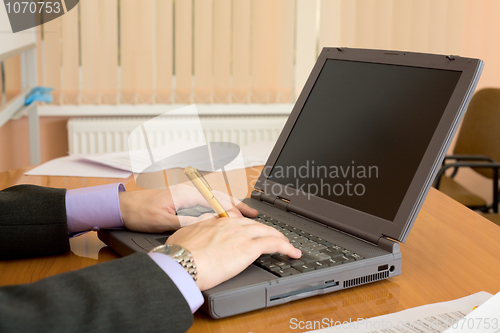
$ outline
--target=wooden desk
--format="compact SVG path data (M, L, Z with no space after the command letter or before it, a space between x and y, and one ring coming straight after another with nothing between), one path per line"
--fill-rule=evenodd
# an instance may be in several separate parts
M452 300L480 291L487 291L495 295L500 289L500 227L473 212L432 188L406 243L401 246L403 257L403 275L383 281L334 293L302 300L271 308L220 320L214 320L202 313L195 314L195 322L189 333L200 332L270 332L274 333L291 331L290 320L295 317L297 321L321 321L325 318L340 322L376 316L430 303ZM55 274L80 268L117 258L116 254L99 241L94 233L89 233L71 241L71 252L63 255L23 260L0 261L0 285L27 283ZM115 182L117 179L24 176L25 169L0 173L0 189L13 185L27 183L56 187L75 188ZM122 180L129 190L137 189L132 177ZM249 180L253 185L258 173L254 170L249 172ZM299 332L304 330L294 329Z

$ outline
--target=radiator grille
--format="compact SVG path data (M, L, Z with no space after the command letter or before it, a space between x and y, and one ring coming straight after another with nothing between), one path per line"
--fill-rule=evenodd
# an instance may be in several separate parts
M276 141L285 123L288 116L267 116L258 115L254 116L199 116L204 130L205 138L199 138L196 132L189 127L192 122L186 121L186 117L170 117L168 126L157 120L154 128L148 126L150 145L154 147L162 145L172 140L181 139L195 141L221 141L232 142L242 146L258 141ZM91 118L71 118L68 122L69 154L83 154L106 153L125 151L129 150L129 136L132 131L150 118L142 117L124 117L102 118L95 117ZM141 149L144 142L141 138L132 138L130 149Z
M343 287L346 288L355 286L375 281L383 279L389 277L389 271L384 271L377 273L373 274L362 277L356 278L349 280L343 282Z

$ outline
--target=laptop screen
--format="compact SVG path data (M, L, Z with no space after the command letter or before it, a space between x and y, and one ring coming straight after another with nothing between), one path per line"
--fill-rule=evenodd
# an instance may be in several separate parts
M282 150L269 174L270 180L387 220L393 221L453 92L462 72L457 71L351 61L327 59Z

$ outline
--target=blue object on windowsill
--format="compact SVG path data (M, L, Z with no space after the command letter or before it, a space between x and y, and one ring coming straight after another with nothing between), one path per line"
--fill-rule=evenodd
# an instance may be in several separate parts
M25 100L25 105L30 105L32 102L37 101L48 103L50 103L53 101L53 97L50 93L53 89L54 88L42 87L36 87L31 90L31 91L27 96Z

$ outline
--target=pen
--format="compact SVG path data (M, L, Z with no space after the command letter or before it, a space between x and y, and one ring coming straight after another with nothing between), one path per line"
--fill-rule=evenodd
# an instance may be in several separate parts
M212 208L217 213L219 217L229 217L228 213L224 209L220 204L213 194L210 186L203 176L196 168L189 166L184 169L184 172L201 194L208 203Z

